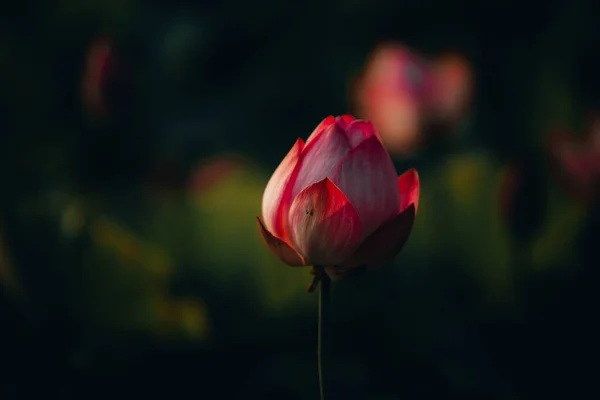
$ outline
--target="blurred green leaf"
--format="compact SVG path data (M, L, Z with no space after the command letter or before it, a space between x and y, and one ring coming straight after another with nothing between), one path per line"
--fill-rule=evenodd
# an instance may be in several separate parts
M293 268L285 265L266 248L258 229L256 217L261 215L262 194L267 181L262 174L249 164L233 171L205 193L198 193L190 195L190 201L194 209L193 220L201 226L200 235L196 239L203 258L217 280L224 283L228 279L247 279L263 305L272 311L280 311L293 303L308 304L311 297L306 294L305 290L310 280L307 268Z
M510 296L512 283L508 255L508 240L500 219L499 208L500 168L483 155L478 153L468 153L450 157L438 168L420 170L421 192L419 211L413 232L406 247L406 258L414 258L425 263L433 262L436 254L444 254L466 262L466 271L477 277L492 299L500 300Z

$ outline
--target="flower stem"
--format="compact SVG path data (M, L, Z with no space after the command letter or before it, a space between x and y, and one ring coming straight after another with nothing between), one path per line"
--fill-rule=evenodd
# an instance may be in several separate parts
M329 313L330 293L331 281L329 277L325 272L324 267L320 266L315 266L315 271L320 281L320 286L318 300L318 338L317 347L318 369L320 399L324 400L324 390L323 375L322 358L323 338L325 329L324 326L328 323Z

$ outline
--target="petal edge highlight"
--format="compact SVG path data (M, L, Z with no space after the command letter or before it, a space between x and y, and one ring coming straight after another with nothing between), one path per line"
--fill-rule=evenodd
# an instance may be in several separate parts
M288 208L291 203L291 189L293 188L297 175L297 166L302 152L305 146L303 140L299 138L274 172L267 184L262 199L262 212L266 227L271 232L277 237L286 240L287 238L286 226L287 222L287 215L283 215L284 211Z
M400 195L400 202L399 213L403 212L412 204L414 204L414 212L416 216L418 208L420 192L420 182L418 172L414 169L410 169L398 177L398 187Z
M304 266L308 265L302 256L286 243L272 235L265 227L259 217L257 217L258 224L263 238L269 249L283 262L291 266Z
M314 140L321 134L331 125L336 122L334 117L330 115L324 119L319 124L313 131L306 141L306 145Z

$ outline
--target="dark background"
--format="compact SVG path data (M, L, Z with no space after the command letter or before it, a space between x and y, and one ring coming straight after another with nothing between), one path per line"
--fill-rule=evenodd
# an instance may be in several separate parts
M68 1L24 1L7 3L0 16L0 387L0 398L147 398L318 399L316 367L316 295L305 293L309 270L284 267L263 245L256 226L263 189L270 175L297 137L306 137L324 117L349 112L348 88L372 49L383 40L396 40L431 56L450 49L465 54L475 71L476 97L460 135L406 159L395 159L398 171L416 167L421 176L421 201L413 235L393 266L334 286L330 338L325 338L324 369L327 399L534 399L557 395L569 398L593 397L595 373L597 245L600 214L597 204L575 200L551 176L545 151L549 134L561 128L583 133L589 112L600 107L600 34L597 28L600 3L593 1L415 2L364 0L287 2L277 0L202 2ZM106 89L108 115L97 119L81 106L81 79L91 42L106 34L112 38L116 72ZM520 185L514 197L499 195L506 167L520 159ZM198 167L213 179L194 186L189 183ZM502 205L511 209L512 219L503 218Z

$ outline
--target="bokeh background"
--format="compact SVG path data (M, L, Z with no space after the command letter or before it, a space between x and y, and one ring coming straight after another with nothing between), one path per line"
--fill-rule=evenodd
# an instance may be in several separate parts
M590 0L523 2L349 0L290 2L274 0L203 2L110 0L9 2L0 16L0 398L91 398L318 399L316 353L317 295L306 293L308 269L286 267L264 247L256 225L265 183L298 136L305 138L325 116L352 112L352 84L379 43L396 41L429 58L450 51L462 54L472 66L474 97L453 132L394 159L398 172L417 167L421 180L421 200L414 230L403 252L385 269L333 285L331 332L324 349L324 372L328 399L535 399L555 395L577 398L597 392L595 365L598 263L597 248L600 212L592 183L584 199L567 188L574 178L559 179L548 142L555 132L572 132L573 137L585 137L590 115L600 107L600 34L597 29L600 3Z

